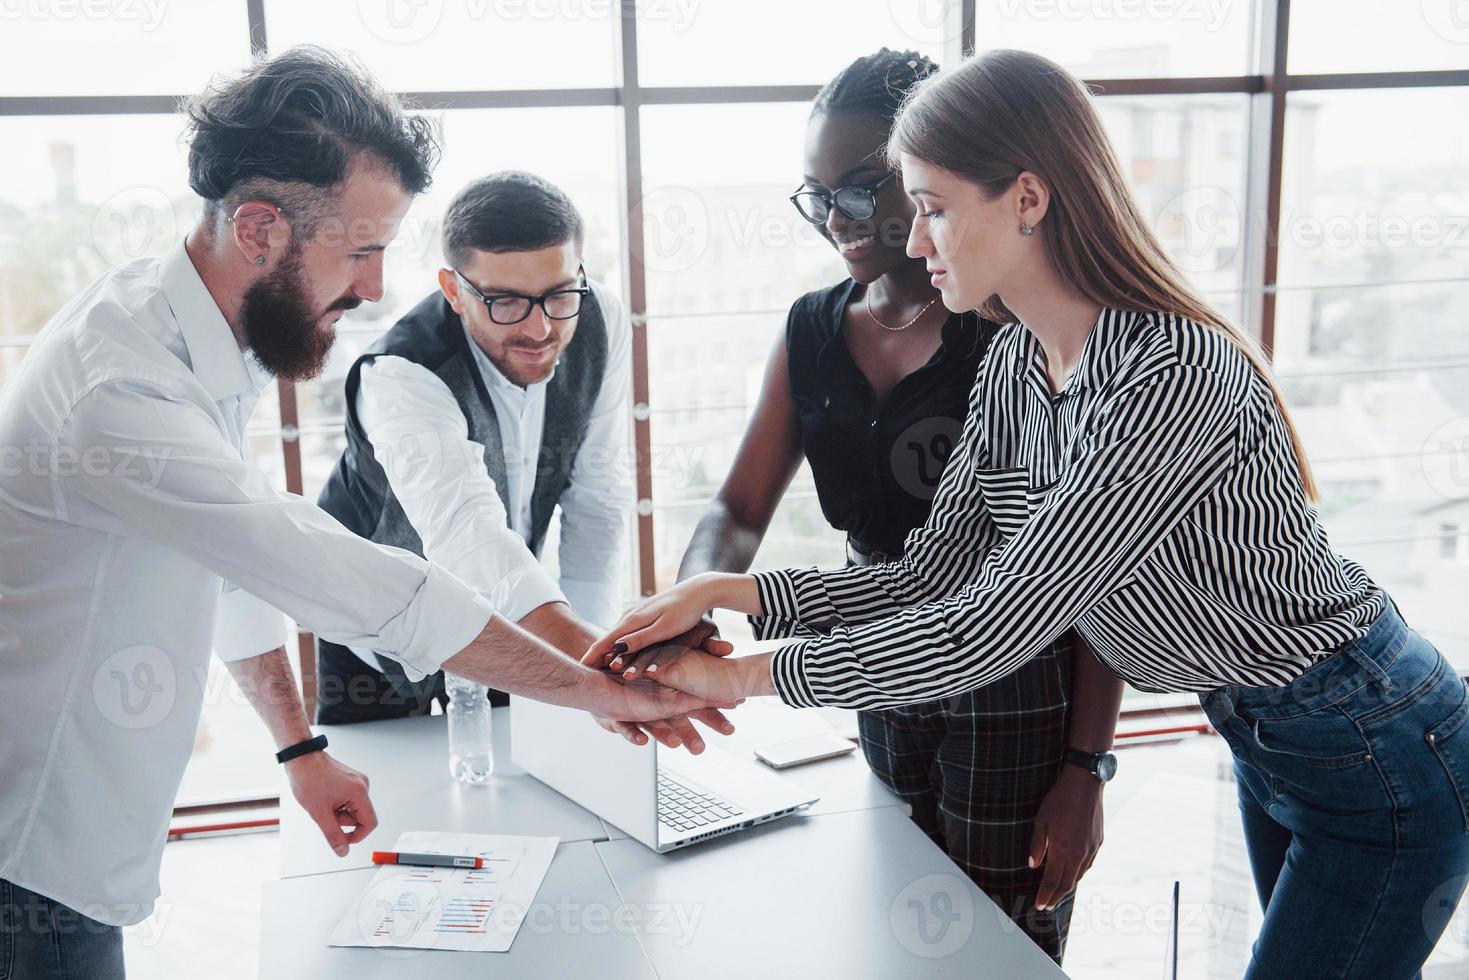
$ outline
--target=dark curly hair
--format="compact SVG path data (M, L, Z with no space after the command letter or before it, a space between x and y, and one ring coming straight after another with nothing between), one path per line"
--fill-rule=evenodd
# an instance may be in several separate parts
M405 191L415 195L427 189L440 153L439 133L433 120L408 114L400 101L383 89L365 69L317 46L298 46L258 63L237 77L213 81L205 93L185 101L181 107L187 118L189 185L206 203L206 214L217 222L239 202L256 197L279 205L307 234L322 215L358 154L368 154L397 179Z
M892 124L905 98L914 85L939 71L939 65L916 51L895 51L885 47L877 52L857 59L839 73L819 91L812 105L812 114L835 111L846 111L872 114Z

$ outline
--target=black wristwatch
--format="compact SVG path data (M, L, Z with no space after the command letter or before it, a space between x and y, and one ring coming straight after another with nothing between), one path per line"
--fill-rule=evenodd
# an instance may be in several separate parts
M1106 783L1115 776L1117 768L1117 758L1111 751L1088 753L1068 746L1063 757L1066 762L1084 769L1100 781Z

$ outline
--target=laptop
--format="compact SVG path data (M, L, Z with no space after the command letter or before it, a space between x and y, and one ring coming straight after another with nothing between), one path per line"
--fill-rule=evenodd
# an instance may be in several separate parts
M511 697L511 761L543 783L612 824L651 849L663 853L767 823L808 808L819 798L764 770L755 763L706 741L706 751L695 757L683 749L666 749L652 740L642 747L597 727L586 712L518 697Z

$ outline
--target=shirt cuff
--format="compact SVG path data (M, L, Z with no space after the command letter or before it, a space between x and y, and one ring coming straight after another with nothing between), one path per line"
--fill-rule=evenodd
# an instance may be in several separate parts
M754 639L758 641L799 637L812 637L820 634L798 622L780 617L752 615L748 617Z
M226 583L221 599L216 620L213 646L215 655L223 662L233 662L252 658L284 646L288 638L286 619L281 612L250 593Z
M577 614L592 624L603 627L609 627L618 621L621 615L621 591L616 587L604 583L561 577L560 586L570 604Z
M822 706L806 676L806 650L811 640L779 649L771 658L771 676L776 692L785 704L798 708Z
M378 656L387 656L401 663L409 680L416 682L441 669L442 664L470 644L483 630L496 611L490 600L439 566L428 563L425 580L407 608L379 631L380 646L373 647Z
M547 603L568 601L568 597L556 585L538 562L531 561L512 569L501 576L492 589L485 594L495 610L512 622L518 622L533 610Z
M811 630L801 628L802 623L825 622L837 619L836 610L827 598L819 568L778 570L753 573L763 614L750 616L749 621L756 640L786 637Z

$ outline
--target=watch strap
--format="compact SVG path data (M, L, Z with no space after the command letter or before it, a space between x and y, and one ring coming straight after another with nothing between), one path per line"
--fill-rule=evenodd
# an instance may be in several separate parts
M309 739L296 743L277 752L276 757L279 763L283 764L301 756L326 749L328 742L326 734L321 734Z

